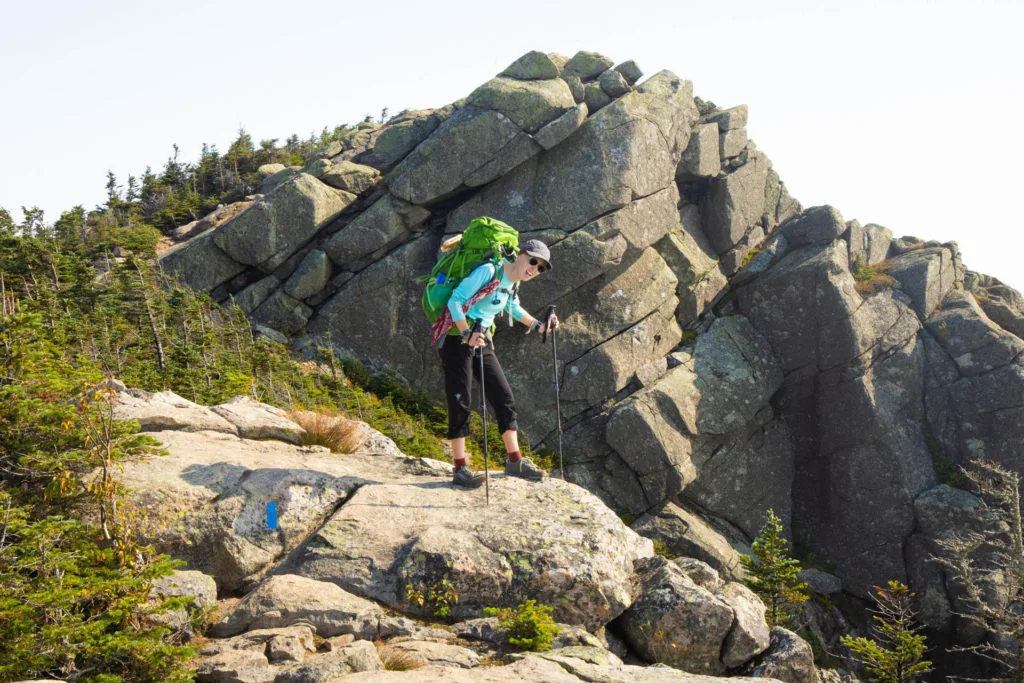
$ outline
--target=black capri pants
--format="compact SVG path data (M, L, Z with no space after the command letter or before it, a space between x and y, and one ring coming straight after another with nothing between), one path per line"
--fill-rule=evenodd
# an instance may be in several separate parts
M469 421L471 413L471 376L480 382L480 361L475 349L462 342L461 336L447 335L439 351L445 378L445 388L448 410L448 439L466 437L469 433ZM492 345L483 346L483 381L487 400L496 416L500 432L518 429L514 397Z

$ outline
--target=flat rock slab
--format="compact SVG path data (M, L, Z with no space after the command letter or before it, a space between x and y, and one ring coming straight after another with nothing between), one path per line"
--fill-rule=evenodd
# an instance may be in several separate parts
M460 599L452 608L453 617L477 616L486 606L513 606L529 598L554 607L555 620L597 629L616 617L632 603L635 589L631 581L634 560L653 555L653 545L626 527L611 510L586 490L554 479L536 484L494 473L490 481L490 505L484 505L484 490L466 491L442 482L362 486L297 554L291 572L319 580L332 581L351 593L383 602L408 613L428 615L429 611L408 602L407 587L425 591L446 577L453 585Z
M428 641L410 640L404 640L399 642L387 641L390 646L409 654L421 660L425 663L431 665L455 668L470 669L480 665L480 656L471 649L453 644Z
M274 439L296 444L300 444L306 430L287 418L285 412L273 406L261 403L245 396L237 396L222 404L212 407L212 411L234 425L240 437L251 439Z
M170 391L152 393L134 389L117 394L114 410L114 417L119 420L135 420L139 422L142 431L182 430L187 431L213 431L236 435L237 429L233 424L207 407L191 402Z
M309 624L324 638L350 633L359 638L373 638L379 635L379 622L384 614L376 604L348 593L334 584L288 574L269 577L256 589L244 597L213 629L214 636L223 637L232 636L249 630L287 627L297 623Z
M564 657L553 655L530 655L510 665L497 667L483 667L467 670L433 666L403 672L391 671L379 671L354 674L339 679L339 683L391 683L398 682L437 683L573 683L600 681L619 683L720 683L747 681L761 683L779 683L776 679L764 678L720 677L696 675L667 667L653 667L610 665L594 665L576 657Z
M321 447L302 447L271 440L257 441L217 432L191 432L164 430L158 436L168 454L127 462L120 481L130 490L129 503L149 512L138 532L148 542L155 543L160 550L187 562L190 567L215 575L220 590L234 590L298 545L359 486L378 481L429 483L450 477L450 467L436 461L363 455L336 455ZM277 523L273 530L268 525L268 503L275 504Z

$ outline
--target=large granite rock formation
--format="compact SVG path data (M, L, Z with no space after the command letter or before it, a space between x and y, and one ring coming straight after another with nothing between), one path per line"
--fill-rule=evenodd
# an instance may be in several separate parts
M595 496L572 483L551 479L539 484L492 473L489 505L483 491L454 488L449 464L403 456L367 429L378 449L342 455L292 443L300 429L277 410L240 397L209 409L168 394L146 394L115 383L117 417L135 420L162 443L165 453L127 462L122 479L129 489L124 505L146 509L138 534L189 566L156 588L163 595L194 596L209 609L218 594L242 598L222 602L220 616L199 651L198 681L355 681L363 671L379 677L396 651L425 665L414 680L706 681L683 671L721 673L753 662L770 644L763 603L738 583L707 582L716 592L697 586L680 567L654 555L652 542L631 530ZM551 651L501 667L483 668L480 661L508 648L508 636L494 618L482 619L484 607L513 607L529 599L552 606L560 631ZM632 644L648 660L678 667L624 666L604 627L621 616ZM448 630L416 619L436 617L433 597L417 602L414 593L430 596L440 586L448 588L449 617L470 619ZM695 637L664 629L703 623L710 609L717 627ZM673 579L671 610L666 611L655 572L667 570ZM694 641L684 657L668 643ZM276 522L271 523L267 505L276 505ZM659 620L656 630L643 626L647 618ZM173 616L187 625L187 614Z
M692 84L665 70L643 81L637 65L582 51L571 58L531 51L462 100L438 109L404 113L382 126L366 124L305 168L266 169L265 197L223 222L216 222L163 256L164 266L218 299L232 299L277 338L312 336L376 367L391 365L407 380L441 390L438 364L418 302L422 284L444 235L460 231L476 215L493 215L550 244L555 269L522 289L523 304L535 313L554 303L563 322L554 368L536 338L500 326L495 341L519 404L521 427L534 446L556 444L554 377L558 377L568 477L621 513L660 517L674 508L697 516L740 547L755 535L771 507L802 546L833 567L846 592L865 598L873 585L900 578L928 599L934 623L948 623L949 592L926 565L930 537L915 516L915 500L940 483L935 467L988 456L1024 474L1019 444L1024 436L1024 297L994 278L965 270L956 244L898 238L886 227L847 219L829 205L802 210L764 153L748 139L746 106L723 109L693 96ZM288 538L252 544L250 557L229 573L233 586L247 581L276 554L291 548ZM724 538L702 541L698 555L725 570ZM230 440L239 432L205 415ZM393 549L375 548L364 557L390 557ZM353 493L334 482L335 502ZM496 567L510 560L477 551ZM394 583L397 569L379 574Z

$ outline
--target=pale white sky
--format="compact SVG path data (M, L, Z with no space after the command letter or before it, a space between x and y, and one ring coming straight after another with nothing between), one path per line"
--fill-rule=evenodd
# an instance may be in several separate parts
M826 8L818 1L781 0L584 2L324 2L94 0L89 2L0 0L0 204L21 220L20 206L42 206L49 221L79 202L89 208L103 202L106 170L114 170L121 182L150 165L159 170L177 142L186 161L194 160L203 141L226 150L241 124L258 140L310 133L381 111L440 106L466 95L521 54L534 49L572 54L581 49L600 51L617 62L635 58L648 77L664 67L693 82L696 94L721 106L750 105L749 132L803 205L832 204L848 219L880 223L899 234L959 242L966 264L1024 290L1024 219L1015 212L1022 184L1024 81L1018 33L1024 24L1024 3L1019 0L849 2Z

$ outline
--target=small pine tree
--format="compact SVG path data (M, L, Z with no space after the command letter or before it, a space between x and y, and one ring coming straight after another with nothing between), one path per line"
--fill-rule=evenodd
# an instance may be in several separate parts
M863 665L872 676L882 683L909 683L931 670L931 662L923 659L926 649L926 637L918 632L912 608L913 594L907 586L895 580L888 583L888 588L874 587L876 608L872 611L875 638L843 636L840 642L856 655L850 659Z
M741 555L740 560L747 573L744 581L749 588L762 598L767 607L766 620L770 626L793 626L800 605L808 599L807 584L799 580L800 562L787 556L788 543L782 535L783 529L780 519L769 508L766 522L752 545L752 556Z
M484 608L485 616L497 616L499 620L499 627L508 631L508 640L510 644L523 650L534 651L550 651L554 636L561 631L552 618L553 608L530 599L511 609Z

